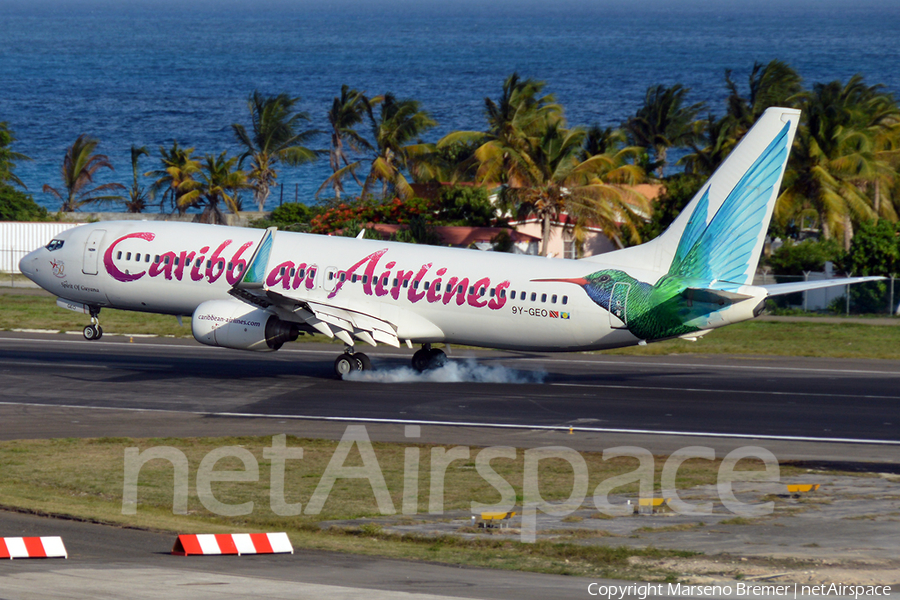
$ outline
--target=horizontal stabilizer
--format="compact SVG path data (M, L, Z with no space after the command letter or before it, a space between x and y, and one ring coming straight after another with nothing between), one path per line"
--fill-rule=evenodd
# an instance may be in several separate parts
M720 290L702 288L686 288L682 293L683 297L692 302L714 304L722 306L736 303L752 297L747 295Z
M829 287L847 285L872 281L884 280L886 277L874 276L859 277L828 279L812 281L808 281L766 285L758 286L766 289L768 297L781 295Z

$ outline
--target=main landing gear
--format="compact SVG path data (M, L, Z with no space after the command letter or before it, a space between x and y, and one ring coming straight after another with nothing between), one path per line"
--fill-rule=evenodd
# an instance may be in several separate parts
M446 355L442 350L432 348L431 344L423 344L423 348L415 352L412 358L412 366L416 371L421 372L439 368L445 365L449 360Z
M355 351L353 346L345 346L345 353L339 356L335 361L334 366L336 377L341 380L346 375L352 372L359 371L372 370L372 364L369 358L366 354Z
M83 331L83 335L85 339L91 341L100 339L103 334L103 330L99 323L99 315L100 309L91 307L91 324L85 327Z

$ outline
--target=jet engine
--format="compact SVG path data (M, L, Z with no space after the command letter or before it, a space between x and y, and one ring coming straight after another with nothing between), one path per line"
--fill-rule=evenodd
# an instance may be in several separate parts
M282 320L270 312L253 307L240 301L226 300L212 300L201 303L193 313L191 324L193 335L197 341L206 345L256 351L276 351L286 342L296 340L299 334L299 325Z

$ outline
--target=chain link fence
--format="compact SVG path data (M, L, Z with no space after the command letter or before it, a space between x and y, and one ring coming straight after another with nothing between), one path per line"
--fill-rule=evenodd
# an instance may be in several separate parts
M900 277L891 277L884 280L856 284L848 286L837 286L780 296L770 300L770 309L775 312L784 311L800 311L850 315L873 314L889 316L897 316L900 312ZM770 273L759 273L753 283L759 285L805 281L813 281L831 279L824 273L812 272L802 276L774 275Z

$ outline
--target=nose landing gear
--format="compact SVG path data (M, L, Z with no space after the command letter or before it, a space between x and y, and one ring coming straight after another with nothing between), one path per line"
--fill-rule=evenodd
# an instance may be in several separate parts
M85 327L83 331L83 335L86 340L97 340L101 338L103 334L103 330L99 322L99 315L100 309L91 307L91 324Z
M334 366L335 374L338 379L343 379L345 375L358 371L372 370L372 363L368 356L363 353L355 352L354 346L345 346L345 353L339 356L335 361Z

